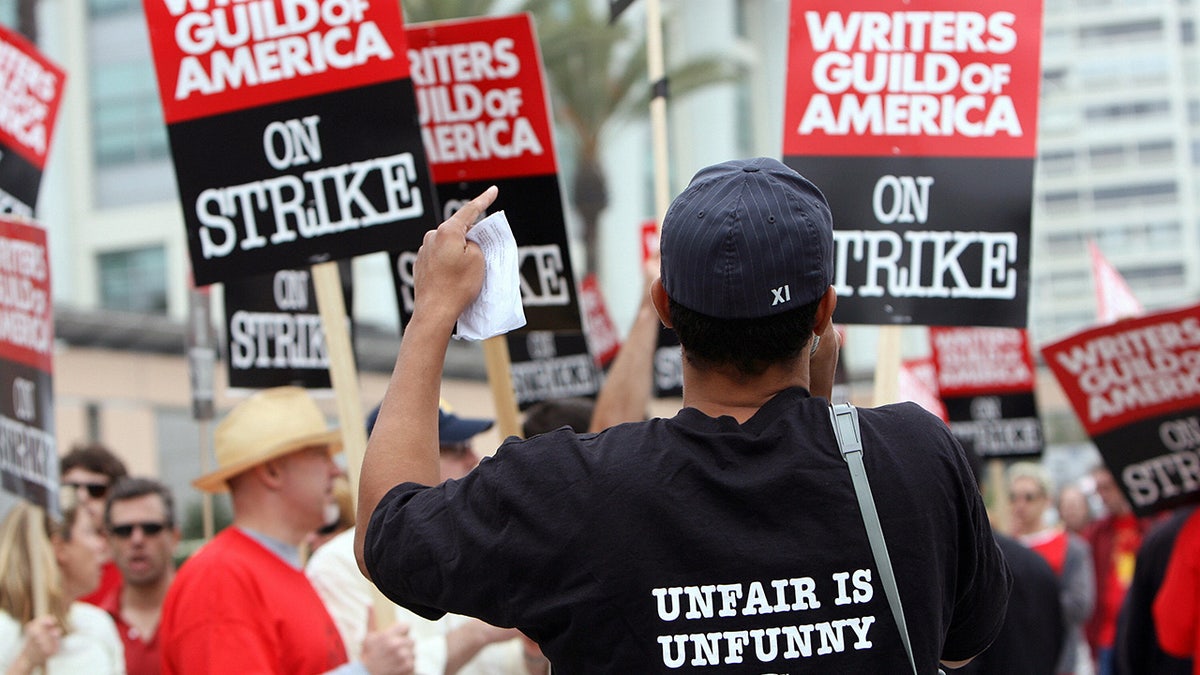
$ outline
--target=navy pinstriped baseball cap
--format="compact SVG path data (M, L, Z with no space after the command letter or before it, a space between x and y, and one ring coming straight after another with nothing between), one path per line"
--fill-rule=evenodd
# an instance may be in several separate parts
M699 170L685 190L673 201L665 216L661 234L661 280L668 297L691 310L718 319L759 318L794 309L819 299L832 283L832 219L827 201L815 185L777 160L768 157L724 162Z

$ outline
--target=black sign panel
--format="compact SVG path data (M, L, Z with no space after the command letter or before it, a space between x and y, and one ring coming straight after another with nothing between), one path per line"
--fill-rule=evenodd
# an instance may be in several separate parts
M0 214L11 214L31 218L38 194L42 171L19 154L0 147Z
M511 374L518 407L523 410L543 400L583 396L595 396L601 384L600 372L588 350L586 340L582 332L563 332L533 331L520 333L510 333L506 335L511 359Z
M951 431L965 448L972 449L982 457L1018 458L1039 456L1044 448L1044 439L1033 392L957 397L943 397Z
M815 182L827 197L834 217L835 289L838 295L837 322L850 324L894 324L1025 327L1027 320L1030 248L1029 208L1033 165L1032 159L896 157L787 157L787 164Z
M1142 420L1092 436L1106 464L1138 515L1144 516L1186 504L1200 502L1200 413L1194 409Z
M290 385L313 389L331 389L328 348L310 270L279 270L273 274L224 283L224 299L228 345L227 369L230 387L256 389ZM349 265L343 265L342 283L347 307L352 304L348 287Z
M313 264L392 248L409 231L421 233L437 225L430 179L416 124L400 124L397 120L416 120L412 86L409 80L394 80L350 90L345 90L171 124L168 129L173 151L177 157L211 156L211 161L175 162L196 283L202 285L287 268L301 268ZM384 129L391 133L363 134L362 128Z

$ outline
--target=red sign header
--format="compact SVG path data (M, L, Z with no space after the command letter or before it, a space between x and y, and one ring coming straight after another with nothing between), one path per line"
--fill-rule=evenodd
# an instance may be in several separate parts
M22 36L0 25L0 145L21 155L39 169L44 169L65 80L65 73L61 68L46 58Z
M1092 436L1136 422L1191 408L1200 408L1200 304L1188 308L1119 322L1088 330L1043 348L1042 353L1071 402L1086 431Z
M399 3L358 0L254 0L238 3L204 0L144 0L165 120L168 124L315 95L407 78L406 46Z
M51 278L46 233L44 229L29 222L20 222L0 215L0 359L22 364L47 373L52 372L54 330L50 283Z
M556 174L557 170L540 54L529 15L523 14L505 17L443 22L410 26L407 33L409 68L415 89L424 143L435 183Z
M783 155L851 156L1034 157L1040 72L1041 0L912 0L898 12L895 0L792 0Z
M933 358L937 373L938 389L943 397L956 397L1028 392L1034 391L1034 366L1026 331L1022 329L969 327L931 327L929 331Z

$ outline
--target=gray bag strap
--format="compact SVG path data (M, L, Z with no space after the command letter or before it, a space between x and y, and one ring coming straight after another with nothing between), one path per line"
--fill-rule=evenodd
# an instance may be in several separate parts
M839 403L830 407L830 419L842 454L848 466L875 562L891 609L914 675L917 671L896 581L862 458L863 450L861 432L856 408L848 403Z

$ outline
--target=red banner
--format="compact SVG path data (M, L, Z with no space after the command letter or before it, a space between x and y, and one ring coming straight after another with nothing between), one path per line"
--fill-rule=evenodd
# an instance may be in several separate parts
M1042 354L1066 393L1087 432L1094 436L1119 427L1189 409L1200 409L1200 305L1125 321L1088 330L1042 348Z
M28 222L21 222L0 216L0 360L14 362L47 373L51 371L54 336L54 328L50 286L51 276L45 229Z
M598 366L605 367L614 359L621 346L621 338L608 312L596 275L589 272L582 280L579 293L582 317L589 350Z
M1040 0L925 0L904 4L901 12L893 0L792 0L784 149L784 155L990 157L1035 157L1041 23Z
M167 124L400 79L408 77L404 32L399 3L352 0L259 0L237 4L202 0L144 0L165 120Z
M65 71L44 56L22 36L0 25L0 145L20 154L39 169L44 167L65 81Z
M412 25L407 32L409 66L416 93L424 141L435 183L553 174L557 172L549 112L538 47L529 15L524 14L504 17Z
M931 413L937 416L944 422L948 420L946 408L938 394L936 371L932 359L928 358L907 359L902 362L898 373L900 398L904 400L912 401Z
M969 396L1001 393L1030 392L1034 390L1034 366L1026 331L1022 329L930 327L930 339L934 363L937 370L938 388L943 397Z

